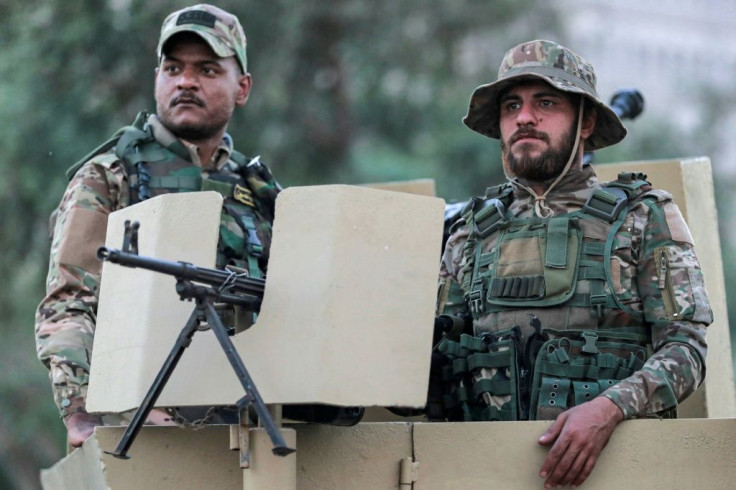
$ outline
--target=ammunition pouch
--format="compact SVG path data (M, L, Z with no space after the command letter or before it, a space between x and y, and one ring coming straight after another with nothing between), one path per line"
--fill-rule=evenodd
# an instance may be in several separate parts
M477 336L462 334L458 343L445 338L438 346L438 351L446 356L448 361L443 370L443 379L446 384L446 393L443 399L448 420L478 421L519 420L519 357L521 333L519 327L507 331Z
M471 421L552 420L565 410L590 400L643 367L648 355L647 349L648 335L640 328L625 328L609 331L558 331L546 329L543 333L533 335L526 344L522 344L520 327L514 327L505 331L477 336L462 334L458 343L444 338L436 348L445 358L441 373L445 384L444 405L447 420Z
M537 349L530 392L531 396L529 420L553 420L563 411L592 399L620 381L642 368L648 356L647 349L643 344L646 335L634 332L602 331L556 332L547 330L547 334L562 335L546 341Z
M489 286L485 300L492 305L519 306L549 306L564 303L574 293L578 269L578 263L582 241L582 235L574 218L564 216L541 220L525 220L517 225L513 222L502 231L496 251L498 255L491 261L496 265L495 269L489 269L490 275Z

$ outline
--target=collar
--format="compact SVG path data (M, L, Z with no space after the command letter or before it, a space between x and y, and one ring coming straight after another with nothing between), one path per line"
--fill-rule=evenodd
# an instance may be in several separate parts
M233 150L232 138L226 133L221 143L215 151L211 160L203 165L199 157L199 147L192 143L187 142L176 137L160 120L155 114L151 114L147 119L147 123L152 129L153 135L156 140L165 147L184 159L191 161L194 165L210 170L214 169L219 170L227 163Z
M566 195L597 186L598 180L595 171L592 165L585 163L581 169L573 170L569 171L564 177L562 177L553 190L548 195L548 197ZM515 199L534 199L534 196L526 189L532 185L528 180L516 177L511 180L514 190L514 195Z

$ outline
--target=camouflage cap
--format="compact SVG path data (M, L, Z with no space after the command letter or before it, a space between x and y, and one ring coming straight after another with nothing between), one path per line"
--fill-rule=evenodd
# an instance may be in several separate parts
M164 53L164 47L166 43L173 35L183 32L191 32L197 34L205 40L217 56L224 58L234 55L244 74L247 72L246 41L243 29L237 17L217 7L207 4L198 4L175 12L169 15L163 23L157 49L157 55L160 62Z
M594 150L615 144L625 137L627 130L612 109L598 98L596 87L596 76L592 65L570 50L554 42L543 40L536 40L523 43L509 50L504 57L498 73L497 81L477 87L471 97L468 113L462 121L471 129L486 136L496 139L500 139L498 96L506 89L522 79L541 79L561 91L581 94L589 99L599 109L594 133L586 140L586 150Z

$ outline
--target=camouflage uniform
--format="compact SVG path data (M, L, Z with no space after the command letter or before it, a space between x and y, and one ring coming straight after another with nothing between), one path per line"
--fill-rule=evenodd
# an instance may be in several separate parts
M596 219L582 219L583 242L611 240L612 253L606 266L605 294L615 298L615 306L605 305L600 311L567 301L560 304L539 306L497 307L473 313L473 334L502 331L520 325L525 339L534 333L530 323L531 314L538 317L543 327L559 330L613 330L644 326L650 337L651 354L642 367L601 394L614 402L628 419L672 410L699 386L705 376L706 326L712 322L712 315L704 285L703 275L693 248L693 240L679 210L668 193L645 186L640 197L631 200L622 224L611 238L597 230ZM600 148L618 142L627 132L613 112L596 97L593 68L569 50L547 40L521 44L508 52L500 69L498 81L478 88L471 99L469 112L464 121L470 128L490 137L500 138L497 94L522 78L542 79L560 90L582 94L598 107L598 121L595 131L586 142L586 148ZM506 211L507 219L543 219L568 216L581 209L596 190L601 188L592 166L565 172L544 197L550 214L540 218L537 196L533 194L531 183L518 178L510 178L514 196ZM460 220L446 244L440 272L441 291L439 313L459 307L442 303L451 287L462 287L466 303L469 298L473 259L493 257L499 242L499 229L480 239L471 225ZM498 268L498 263L489 263L488 269ZM490 402L500 406L502 399Z
M36 315L37 356L50 371L55 400L62 416L66 417L82 406L86 395L100 281L101 263L96 256L96 249L104 244L108 215L131 204L131 190L124 163L110 150L94 157L83 165L72 178L55 214L46 297L42 300ZM230 140L225 138L210 162L203 164L199 160L195 146L177 139L152 115L147 119L158 142L169 146L176 144L186 149L191 163L201 167L202 177L214 174L239 176L230 171L232 147ZM261 267L265 271L270 240L273 201L277 190L273 184L254 174L248 177L248 186L254 197L257 233L263 248ZM228 214L223 214L221 238L242 251L245 242L243 229Z
M651 331L651 342L654 352L641 370L607 390L604 395L616 403L628 418L672 409L698 387L705 375L706 329L712 318L701 271L693 249L693 241L679 210L665 191L647 191L653 198L638 201L629 211L614 241L622 245L615 249L610 264L614 292L629 309L643 314L645 324ZM543 326L560 330L612 329L639 325L639 320L634 316L618 309L606 309L600 319L588 309L571 307L563 304L555 307L510 309L481 316L473 321L475 335L485 331L496 332L517 325L524 327L523 335L528 336L532 333L528 327L530 314L537 315ZM591 165L565 175L556 192L547 197L556 217L579 210L599 184ZM463 284L468 257L464 251L469 235L468 226L460 226L451 236L447 243L441 266L441 280ZM667 252L676 303L674 311L664 302L659 262L655 254ZM521 187L515 187L514 200L508 211L515 218L531 217L534 212L534 197ZM498 232L483 240L482 251L489 253L497 243Z
M256 158L246 165L234 150L231 138L227 134L209 162L200 162L196 146L176 138L155 116L139 117L140 127L130 127L112 144L97 150L76 170L52 219L52 238L46 296L39 305L36 316L36 341L38 358L49 369L55 401L63 418L83 409L88 384L102 264L96 257L96 249L104 244L108 214L160 193L204 190L232 191L226 198L221 219L218 264L221 268L226 260L254 271L266 272L275 198L279 188L266 168ZM157 54L161 60L165 42L180 31L194 32L202 37L219 57L234 56L242 71L246 73L245 35L236 17L215 7L203 4L181 10L170 15L163 23ZM141 157L150 171L150 176L125 155L122 161L116 143L142 129L150 132L149 153ZM147 187L144 183L152 178L171 183ZM248 208L247 218L237 210Z

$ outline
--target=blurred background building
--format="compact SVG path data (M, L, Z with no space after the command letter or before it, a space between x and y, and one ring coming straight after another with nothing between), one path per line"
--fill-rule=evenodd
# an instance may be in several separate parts
M736 127L736 45L736 3L732 0L670 0L658 2L631 0L563 0L556 3L556 9L564 25L571 47L595 65L598 76L600 93L607 97L620 87L637 87L645 95L646 107L642 117L666 119L683 132L696 133L705 126L711 129L709 146L714 172L719 175L736 175L736 139L732 135L732 128Z

